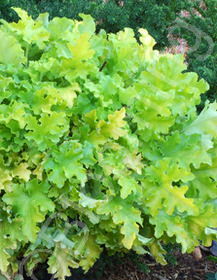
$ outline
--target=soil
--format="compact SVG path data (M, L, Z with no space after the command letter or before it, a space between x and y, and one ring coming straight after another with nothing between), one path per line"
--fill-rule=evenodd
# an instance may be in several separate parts
M201 251L200 259L196 260L193 254L182 254L180 247L175 247L167 248L168 253L166 257L168 264L164 266L157 264L153 258L148 255L140 256L132 252L121 257L117 255L110 257L104 252L101 257L85 276L80 269L71 269L71 277L66 277L66 280L185 280L217 280L217 257L212 256L209 251ZM55 279L52 275L47 275L47 268L45 264L43 264L34 271L34 278L24 276L24 280L28 280L33 279L42 280Z
M185 279L190 280L194 279L195 280L199 279L202 280L213 280L217 279L217 262L208 258L212 258L216 260L215 257L211 257L209 252L202 252L202 257L199 261L195 259L192 254L182 254L180 248L175 248L168 256L168 264L164 266L157 264L153 259L148 256L144 256L139 259L133 260L132 257L126 259L126 257L122 259L116 260L116 263L110 264L106 264L103 270L102 275L99 280L153 280L170 280L168 279L178 280Z

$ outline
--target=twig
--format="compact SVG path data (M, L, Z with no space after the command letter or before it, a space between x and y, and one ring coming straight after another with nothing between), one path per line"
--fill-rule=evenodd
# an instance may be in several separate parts
M99 71L102 71L105 66L107 63L107 61L105 61L101 67Z

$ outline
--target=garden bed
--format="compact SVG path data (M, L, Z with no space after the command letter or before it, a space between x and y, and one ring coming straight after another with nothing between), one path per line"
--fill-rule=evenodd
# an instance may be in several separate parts
M121 257L116 255L108 257L104 252L101 257L85 276L80 269L71 270L71 276L66 278L66 280L171 280L198 280L196 279L205 280L213 280L217 279L217 258L210 255L210 252L202 252L202 257L200 260L196 260L192 254L182 254L180 247L172 247L168 246L167 260L168 264L164 266L159 264L152 258L148 255L140 256L132 252ZM50 279L54 279L53 275L48 275L44 264L39 264L31 278L24 275L24 280L28 280L35 279L39 280Z
M164 266L158 264L152 259L145 256L138 261L127 260L123 262L120 261L119 265L115 264L112 266L107 265L100 280L141 280L151 280L155 279L164 280L175 279L179 280L184 279L190 280L197 279L203 280L208 279L215 279L215 273L217 273L217 263L207 257L207 253L203 252L203 257L198 261L190 254L182 254L180 249L176 248L169 256L168 265Z

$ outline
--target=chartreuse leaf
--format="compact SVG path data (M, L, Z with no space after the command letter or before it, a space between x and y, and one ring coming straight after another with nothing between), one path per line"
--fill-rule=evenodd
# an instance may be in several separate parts
M1 177L0 185L0 189L2 189L6 191L11 190L11 187L13 178L18 178L28 182L30 178L31 172L28 168L29 166L27 162L24 162L18 163L14 166L10 166L10 164L6 164L6 163L4 160L2 155L0 155L0 175L1 173L0 179ZM15 153L14 152L14 157L18 156Z
M150 167L146 169L147 173L148 179L143 181L143 194L146 199L146 206L150 208L153 216L155 216L158 214L158 210L163 208L165 212L172 215L176 207L180 212L186 211L190 214L198 214L198 208L194 203L194 199L186 197L186 194L188 190L188 185L174 186L174 183L179 181L186 182L193 179L194 176L189 170L181 168L176 164L171 164L170 159L165 159L158 162L155 167Z
M131 249L133 245L133 243L139 230L139 226L138 223L142 224L142 220L140 216L140 211L132 207L130 210L130 212L128 208L123 208L114 215L113 220L115 224L120 224L124 223L124 224L121 228L121 233L125 236L123 240L122 239L123 244L127 249ZM123 219L123 217L125 214L127 218Z
M141 33L140 40L143 44L142 46L144 47L140 48L141 52L143 51L142 55L144 56L144 60L148 61L152 59L150 58L153 58L153 47L155 44L156 43L153 37L152 38L146 29L140 28L139 31L140 35Z
M121 232L124 236L123 240L122 241L123 245L128 249L132 249L133 243L139 231L139 226L142 222L141 216L141 212L133 207L129 208L129 204L125 201L119 198L113 198L113 199L107 202L102 206L97 209L97 213L99 214L103 214L107 213L112 215L112 218L115 224L122 225L121 228Z
M5 164L3 157L3 155L0 155L0 190L5 188L5 185L11 184L12 176L10 174L10 169Z
M166 265L167 263L163 255L167 252L162 248L162 247L159 241L160 240L153 240L155 241L150 244L152 245L149 245L150 249L150 251L156 260L156 261L162 265Z
M21 233L19 237L18 234L20 230L21 224L21 223L19 219L14 219L11 223L7 217L6 216L4 220L0 219L0 271L6 272L8 267L10 263L9 261L10 255L7 251L7 249L15 249L17 248L17 244L16 239L17 238L21 237ZM18 239L22 241L22 238Z
M39 61L30 61L29 64L30 68L28 72L29 75L33 81L37 83L38 80L43 80L41 79L49 80L53 80L59 77L59 71L60 63L56 58L48 56L46 59L42 59Z
M44 87L35 91L31 106L35 114L41 114L42 112L46 114L52 114L51 107L56 104L58 100L56 92L57 93L55 88L48 87Z
M120 111L116 111L114 115L109 115L108 118L109 122L107 124L104 120L100 120L98 126L98 128L100 132L103 136L107 138L110 137L115 139L116 140L120 137L124 136L126 132L121 128L127 123L123 120L125 116L125 108L123 107Z
M11 209L1 201L0 204L1 209L0 214L0 267L0 271L7 272L10 265L10 260L13 253L13 250L17 249L18 245L18 243L26 239L25 238L25 237L21 230L20 231L22 224L22 220L19 218L13 218L13 220L12 221L11 213ZM16 265L14 265L12 269L16 267L15 272L17 268Z
M74 27L74 22L70 19L63 17L64 18L55 17L48 23L48 27L50 34L50 39L55 42L55 41L65 40L63 39L68 40L68 36L73 32L71 32Z
M122 89L123 85L124 85L123 80L120 75L116 74L111 77L107 75L106 76L100 72L99 77L99 83L97 84L89 82L85 82L85 86L87 86L89 90L93 92L94 96L100 99L104 106L108 106L108 105L113 103L115 99L117 104L116 103L117 108L121 107L121 103L118 102L118 95L119 89Z
M35 179L30 181L26 185L22 184L14 184L12 191L7 193L3 196L3 200L8 204L13 206L13 210L19 217L23 219L22 229L23 233L28 239L30 241L35 241L37 234L40 230L37 225L37 223L42 222L45 218L45 214L49 211L53 211L55 206L53 202L46 195L50 186L45 182L40 183Z
M80 88L78 84L76 83L74 83L71 87L63 88L59 88L58 91L60 100L61 99L66 102L67 106L70 108L72 108L74 104L74 100L77 96L77 95L75 91L80 91Z
M197 192L199 192L201 197L208 200L209 199L215 199L217 195L217 189L216 185L217 175L217 158L216 156L212 158L212 163L211 165L205 164L201 164L199 169L192 168L192 172L195 176L195 178L193 181L189 182L190 190Z
M96 110L92 110L91 112L85 114L84 119L85 123L89 125L88 126L91 128L89 129L95 129L97 126L97 114Z
M0 116L12 131L14 128L14 122L15 120L18 125L18 129L20 128L24 128L24 127L26 124L25 111L26 105L22 104L24 103L13 101L12 100L8 106L4 105L6 104L1 104L0 107Z
M65 279L64 276L70 276L71 274L69 268L77 268L81 265L86 273L94 263L99 256L102 251L101 247L94 241L96 240L94 236L89 235L89 231L86 229L80 231L77 235L72 236L72 240L75 242L70 242L71 246L66 246L61 243L63 242L56 242L55 247L53 254L49 257L48 264L49 266L48 271L53 274L54 272L58 279Z
M134 170L137 173L141 175L144 167L144 165L142 161L142 157L141 154L138 154L138 150L136 148L133 152L129 153L126 152L123 159L124 164L128 167L127 168Z
M80 89L77 83L74 83L72 86L68 87L60 88L56 88L51 86L47 86L47 85L42 88L36 90L30 104L35 114L39 114L43 113L52 114L52 106L59 104L64 105L65 105L63 108L67 107L71 109L73 107L74 101L74 100L77 96L75 90L80 92ZM29 96L26 97L29 99Z
M88 218L92 224L96 224L99 223L99 216L95 214L92 210L99 204L99 205L102 204L101 201L93 199L87 196L80 193L80 197L79 199L78 192L76 189L72 189L74 190L71 192L70 200L65 197L61 197L60 201L65 209L69 207L74 209L78 211ZM75 201L79 201L79 205L75 202Z
M156 106L150 107L149 108L150 104L147 109L144 107L145 101L147 99L144 99L142 100L137 101L136 106L138 111L136 113L135 111L134 120L137 124L138 128L141 130L147 129L151 131L155 131L159 133L166 133L168 132L170 127L174 124L174 118L172 115L166 116L163 115L165 108L161 110L161 114L159 114L159 111L154 107Z
M161 143L160 146L164 155L171 158L176 162L178 162L180 167L189 167L192 163L195 168L199 168L201 163L211 164L212 161L209 153L208 152L209 149L212 148L212 142L209 140L207 144L203 142L204 138L199 134L194 134L190 135L180 134L176 132L171 135L167 137L167 141Z
M74 237L74 239L77 239L77 243L75 246L75 253L76 257L80 258L80 260L79 264L84 270L86 272L88 271L99 257L101 253L104 250L97 244L96 240L96 236L90 234L87 228L85 233L85 231L84 230L84 235L82 235Z
M56 275L54 276L59 278L57 279L64 280L66 276L70 276L71 274L69 267L76 268L80 267L79 266L79 263L77 263L72 254L72 248L63 248L61 247L61 243L59 242L60 243L56 243L54 251L50 257L49 256L48 265L48 272Z
M13 177L17 176L22 179L26 182L28 182L30 178L31 172L28 168L29 167L28 163L23 163L25 162L21 163L12 170L12 175Z
M9 90L11 84L14 84L14 82L12 78L8 78L3 76L4 75L0 75L0 91L1 89L0 101L4 100L4 98L6 98L10 97L12 93Z
M80 161L83 157L82 146L75 141L70 141L68 142L64 142L58 149L54 149L52 153L52 157L46 160L43 166L49 172L48 175L49 180L57 185L60 189L68 178L69 180L74 176L78 178L82 185L86 182L86 175L83 166Z
M130 173L126 174L124 175L126 176L120 176L118 183L122 186L121 193L121 198L124 199L133 192L135 194L139 194L141 191L141 187L135 179L130 176Z
M91 165L93 165L98 162L97 161L94 157L94 144L93 146L90 142L86 141L85 142L83 152L83 156L82 160L81 160L83 164L87 167Z
M118 151L113 151L113 153L105 152L106 151L102 152L98 152L98 163L103 169L106 175L108 176L112 174L116 174L118 176L122 175L120 173L120 172L124 167L123 162L121 161L123 157L122 153L121 153Z
M190 125L185 128L185 134L190 135L195 133L204 135L210 134L214 136L212 137L217 137L216 127L217 123L217 103L213 103L208 106L204 108L204 109L200 114Z
M160 240L160 238L162 238L165 233L170 237L171 237L175 236L178 244L179 242L182 246L182 249L183 253L187 251L190 248L197 245L197 240L195 240L195 235L190 232L186 229L187 224L186 223L185 218L177 214L171 215L166 214L163 210L160 210L157 216L150 219L150 223L154 225L155 225L155 237Z
M130 86L126 88L120 88L119 95L119 99L121 103L129 105L132 104L133 99L135 99L137 95L137 91L135 87L135 86L130 85L132 86Z
M78 76L85 77L87 72L93 72L97 71L96 66L92 63L90 61L95 52L92 48L91 50L90 36L88 33L84 33L79 36L80 37L75 39L73 43L67 43L67 44L70 54L69 58L63 58L62 60L62 64L60 67L60 75L64 75L68 80L69 81L73 81L77 75Z
M1 230L0 231L2 237L1 237L0 254L1 257L0 262L0 267L1 271L7 271L7 268L9 265L10 264L8 260L10 257L11 256L7 253L6 249L10 249L8 248L15 249L16 247L16 242L11 240L10 238L4 237L4 234L7 234L9 229L11 228L6 228L7 231L5 232L6 231L2 229L3 225L5 228L5 224L4 222L4 226L2 222L1 221L0 226Z
M188 115L194 115L196 111L194 106L200 103L200 91L206 92L209 88L209 85L202 79L198 80L197 74L195 73L180 73L177 78L178 82L175 89L176 91L175 101L176 105L172 109L173 112L178 114L184 111L187 112L188 110ZM181 60L183 60L183 56L181 54L180 58L179 56L174 56L173 59L177 62L175 67L180 67L177 65L179 65L177 57ZM170 75L171 73L171 78L173 77L174 69L175 68L171 68ZM183 100L187 99L188 101L187 103Z
M112 48L113 52L111 54L111 60L107 66L109 69L110 67L114 74L114 72L123 72L124 76L128 77L130 76L130 72L134 72L138 71L138 64L142 62L138 61L139 57L138 52L139 51L137 42L135 39L133 31L129 28L125 28L124 31L120 31L117 35L111 34L109 34L109 40L111 43ZM132 58L134 58L129 60L129 54ZM123 42L125 42L125 46L124 48Z
M16 39L12 36L9 35L5 32L1 30L0 31L1 44L0 47L0 63L7 64L12 64L16 65L20 63L24 63L25 61L24 51L22 49L20 45Z
M87 33L91 35L93 35L95 32L96 27L95 22L91 16L90 15L82 14L84 13L79 13L79 15L82 19L82 21L76 21L74 31L76 34L77 32L83 34L83 33Z
M68 43L68 47L71 53L73 59L72 59L74 66L78 66L82 59L83 60L89 59L95 52L95 51L90 49L91 45L89 41L88 43L88 38L89 40L90 36L88 33L84 33L80 35L80 36L75 42L75 46L72 44Z
M153 239L154 238L147 238L139 234L135 240L134 242L133 249L134 250L135 250L137 254L150 254L150 252L145 249L144 250L144 246L148 246L152 243Z
M66 118L65 114L61 112L52 112L51 114L43 113L42 112L41 117L38 121L37 118L30 115L27 120L27 128L29 131L25 137L29 140L33 140L40 148L42 150L50 146L50 142L55 144L59 141L60 137L64 135L64 134L68 129L68 121Z
M27 12L19 8L13 8L17 13L21 20L17 23L14 22L10 24L7 24L4 20L3 23L6 29L14 32L18 35L22 37L24 41L28 43L28 44L35 43L37 44L39 48L43 48L45 46L44 42L48 41L49 37L49 33L45 28L42 23L43 22L39 19L43 19L42 17L35 21L30 17L28 16ZM48 15L47 13L47 17L48 19Z
M197 216L190 216L186 217L187 222L188 226L187 230L193 235L200 239L204 245L205 246L211 246L212 240L212 239L217 237L215 236L217 235L211 234L212 235L206 234L205 228L208 227L212 228L216 228L217 224L216 217L216 212L212 205L208 204L209 205L205 205L204 209L199 212L201 213Z
M207 219L209 219L209 227L215 227L216 223L215 216L212 205L208 205L202 210L199 206L200 211L199 215L193 216L189 215L188 217L184 216L182 217L178 215L167 215L161 210L157 216L150 219L150 222L155 225L155 236L158 238L162 237L163 234L166 233L171 237L175 234L177 242L182 244L182 252L185 253L186 251L191 252L199 243L198 238L202 241L205 246L210 246L212 241L215 237L215 234L206 231ZM200 231L199 237L197 236Z

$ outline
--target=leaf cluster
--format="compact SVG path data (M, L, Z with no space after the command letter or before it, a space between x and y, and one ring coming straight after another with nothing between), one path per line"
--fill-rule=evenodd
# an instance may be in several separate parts
M217 125L217 103L208 104L198 117L196 107L200 102L200 95L209 88L208 84L195 73L184 73L186 66L181 55L162 54L153 49L155 41L144 28L139 30L141 44L137 43L133 29L127 28L115 34L108 34L103 30L96 34L96 27L91 15L81 15L82 21L56 17L49 21L49 14L41 14L35 21L23 10L16 8L20 21L9 23L3 20L0 29L0 188L0 273L14 275L24 263L31 275L38 263L48 261L49 272L59 279L70 275L70 268L82 267L86 272L92 266L105 248L111 254L133 250L138 254L152 254L159 263L166 264L162 243L180 243L184 252L193 250L199 240L208 247L216 236L216 208Z

